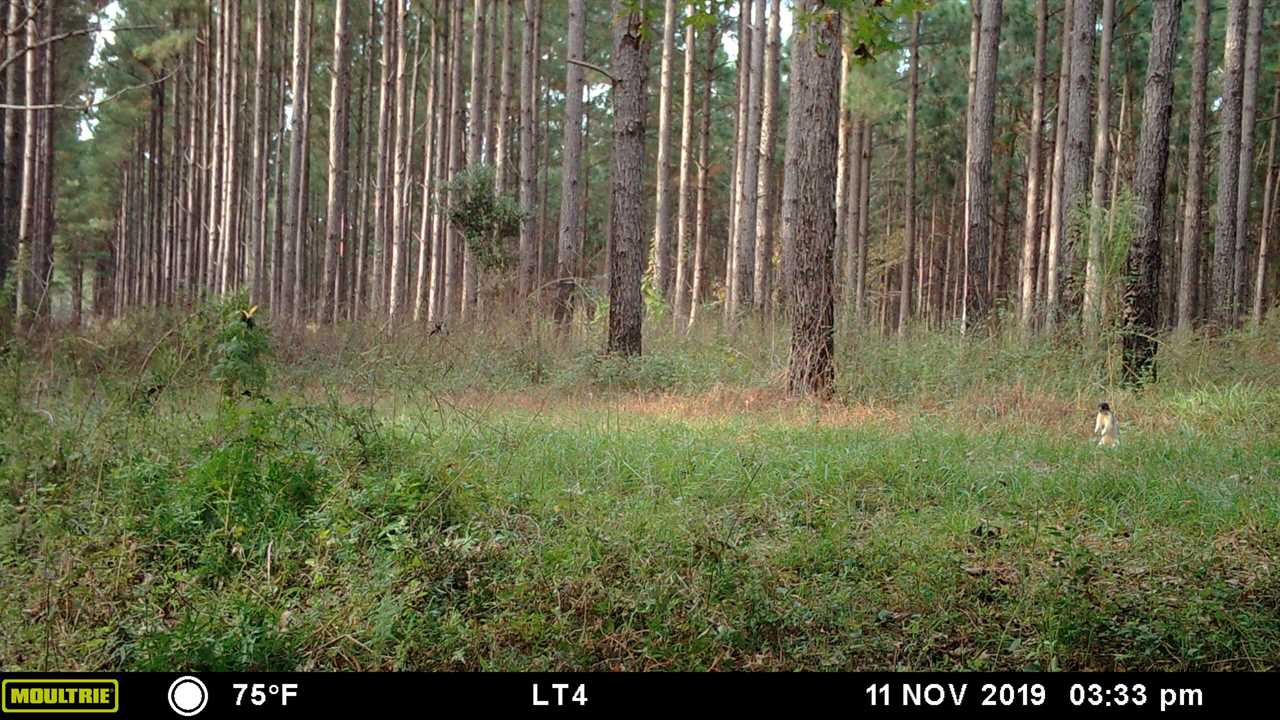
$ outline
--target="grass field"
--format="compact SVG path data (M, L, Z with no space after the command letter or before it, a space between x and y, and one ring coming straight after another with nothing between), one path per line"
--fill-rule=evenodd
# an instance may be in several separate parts
M837 399L827 403L788 400L781 392L785 334L755 327L734 343L708 332L686 339L655 333L641 361L600 360L594 325L561 339L549 330L371 337L352 330L272 337L264 399L223 400L209 373L221 351L209 339L224 316L215 308L190 316L156 316L109 329L8 348L0 377L0 666L6 669L476 669L503 670L1077 669L1265 670L1280 667L1280 325L1220 339L1173 338L1161 351L1161 380L1141 391L1117 390L1110 356L1066 344L928 334L896 342L871 333L841 335ZM1121 447L1105 451L1090 444L1093 405L1105 398L1121 417Z

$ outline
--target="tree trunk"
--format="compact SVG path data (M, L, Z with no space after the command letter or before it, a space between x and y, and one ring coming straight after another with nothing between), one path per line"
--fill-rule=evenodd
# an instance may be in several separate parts
M810 394L828 398L833 392L834 319L833 276L835 232L835 214L832 202L836 181L841 15L826 6L825 0L804 0L802 7L810 16L794 30L791 60L790 120L787 131L783 209L784 243L787 247L792 334L788 375L788 391L794 396Z
M869 232L871 162L872 158L872 139L873 126L869 120L863 119L860 146L860 167L861 177L859 183L860 191L857 236L857 251L855 289L855 321L862 323L866 299L867 252Z
M659 97L656 179L656 214L653 238L653 256L654 280L657 288L665 299L670 300L673 280L672 259L670 149L671 100L674 46L674 32L676 21L676 0L665 0L664 8Z
M1235 246L1237 235L1237 199L1239 188L1240 153L1246 17L1249 0L1229 0L1226 24L1221 99L1221 131L1218 156L1219 163L1215 239L1211 295L1212 299L1212 317L1221 327L1233 324Z
M36 180L37 130L36 113L30 112L24 120L22 185L15 270L16 282L15 323L16 332L25 330L30 319L31 303L32 249L36 209ZM38 63L34 53L27 52L22 63L25 68L25 101L28 106L38 105ZM26 44L33 47L39 40L38 23L29 19L26 23ZM26 12L28 18L34 17L38 11L37 0L26 0ZM12 27L16 34L19 22L13 22Z
M648 46L643 0L631 10L631 0L615 0L612 69L615 81L612 93L614 117L611 184L609 279L609 306L607 352L628 356L640 356L642 349L642 327L643 299L641 291L641 276L644 270L644 200L643 177L647 104Z
M1279 198L1277 188L1280 184L1280 169L1276 164L1277 129L1280 123L1277 117L1280 113L1280 73L1277 73L1275 88L1273 93L1267 161L1264 170L1266 178L1265 182L1262 215L1260 219L1260 236L1252 311L1252 315L1255 327L1261 323L1264 318L1265 306L1264 294L1270 242L1272 238L1275 210Z
M438 0L431 6L431 13L427 19L429 38L426 56L428 64L428 85L425 98L425 119L422 146L423 164L420 217L418 232L418 252L415 271L412 318L416 324L429 316L428 304L429 300L428 287L431 276L433 239L432 227L432 191L435 186L435 173L438 166L438 157L436 153L437 121L442 115L438 93L443 81L441 73L439 24L440 6Z
M567 62L566 67L565 127L561 179L561 204L556 271L557 295L553 318L560 327L566 328L572 318L572 305L576 289L576 280L581 251L579 244L581 236L581 200L579 190L581 168L582 136L581 132L583 107L582 97L583 81L583 67L573 62ZM571 61L583 61L585 46L585 13L584 0L569 0L567 59Z
M754 299L756 311L763 316L770 311L773 291L771 276L775 242L777 207L781 195L776 191L780 169L775 150L779 117L778 102L780 79L780 46L781 0L760 0L769 3L769 16L766 43L763 64L764 84L761 114L761 154L757 193L758 204L754 275Z
M301 253L300 239L302 234L299 225L301 200L303 191L303 156L306 151L306 140L303 130L303 117L305 113L305 88L307 69L305 65L305 48L308 41L307 5L310 0L295 0L294 7L293 66L291 85L292 101L289 117L289 130L291 141L289 182L283 233L284 240L283 277L281 285L281 316L294 319L298 312L292 308L296 299L295 288L300 287L301 278L297 278L297 258Z
M1096 25L1096 13L1095 0L1074 0L1071 44L1070 83L1062 200L1063 220L1061 263L1058 281L1061 304L1076 308L1078 286L1075 285L1075 264L1077 248L1087 242L1088 224L1084 219L1088 209L1088 186L1090 163L1091 82L1093 66L1092 52Z
M0 303L8 300L8 282L10 265L15 262L18 251L19 227L22 201L24 129L28 113L8 109L4 114L3 184L0 188L0 210L3 220L0 227ZM7 40L0 41L6 49L6 57L18 58L26 44L26 36L19 29L26 10L22 2L12 0L8 3L7 18ZM12 106L25 103L24 86L25 62L19 58L6 70L4 79L5 103Z
M674 264L673 309L673 326L675 333L683 332L688 315L689 295L689 254L692 243L691 233L692 191L693 114L695 75L696 31L694 26L685 24L685 36L679 175L678 182L676 252Z
M904 243L904 252L901 269L901 290L897 331L900 336L905 335L907 323L911 315L912 303L911 295L914 276L916 221L915 215L916 195L916 126L918 83L920 15L917 11L910 18L910 59L907 96L906 183Z
M724 299L723 312L726 328L730 325L734 310L737 251L739 236L737 207L741 197L743 164L745 153L747 114L749 109L750 67L752 32L750 21L752 0L739 0L738 19L738 43L736 63L737 80L736 93L736 110L734 114L734 140L731 163L728 211L727 215L729 224L725 247Z
M397 4L394 11L387 14L388 21L394 24L395 47L395 121L393 127L393 139L394 143L392 185L390 196L391 208L391 262L388 286L388 319L393 323L398 323L402 318L406 253L407 226L404 207L404 198L408 185L407 149L413 126L413 118L407 107L409 93L407 88L406 75L407 52L404 25L405 14L401 0L394 0Z
M1256 121L1257 91L1259 74L1262 16L1265 0L1250 0L1248 13L1244 73L1242 84L1240 149L1237 196L1235 209L1236 219L1231 299L1232 305L1231 315L1233 325L1239 325L1243 308L1246 302L1247 272L1245 261L1249 235L1249 218L1254 170L1254 138Z
M239 130L239 114L236 107L239 90L239 84L237 68L240 51L239 30L240 0L228 0L226 10L226 51L223 71L225 78L226 93L223 99L223 106L226 118L221 202L222 218L221 256L219 264L220 273L218 291L224 295L232 291L234 282L233 266L236 256L235 250L240 238L235 231L238 205L237 143Z
M693 267L687 328L693 325L703 293L706 271L705 260L710 208L709 189L710 168L708 167L711 117L711 101L715 55L720 38L713 25L706 43L702 100L700 108L700 117L697 188Z
M1180 258L1180 277L1177 299L1177 328L1189 329L1193 326L1200 287L1199 278L1199 252L1202 235L1202 220L1205 140L1207 123L1205 103L1210 23L1210 0L1195 0L1196 21L1192 65L1192 75L1190 95L1190 125L1183 213L1183 228Z
M1056 122L1049 222L1047 256L1045 266L1045 301L1044 318L1045 328L1051 333L1056 326L1060 302L1063 253L1062 249L1065 224L1069 219L1064 211L1064 185L1071 82L1071 57L1073 46L1071 36L1074 14L1074 0L1065 0L1061 38L1061 58L1057 94Z
M1172 103L1174 61L1176 56L1181 0L1153 0L1152 32L1143 105L1143 117L1134 184L1135 194L1135 235L1127 256L1124 301L1123 367L1126 380L1132 384L1156 377L1154 364L1160 295L1159 283L1161 258L1160 240L1169 145L1169 125Z
M522 49L520 115L520 203L525 212L521 223L520 238L520 271L519 286L521 298L528 299L535 289L539 251L534 208L536 201L537 163L535 137L535 120L538 96L538 79L536 74L537 56L540 51L537 36L534 31L539 0L524 0L524 19Z
M1101 304L1102 296L1102 267L1103 217L1107 186L1107 170L1110 124L1109 120L1110 100L1110 61L1113 33L1115 0L1103 0L1102 23L1102 35L1098 67L1098 105L1092 163L1088 241L1086 259L1086 272L1082 312L1086 334L1095 338L1102 320Z
M324 253L324 266L319 323L337 322L337 299L333 291L338 249L346 219L347 115L349 87L348 25L346 0L335 0L333 41L334 45L329 122L329 149L326 239Z
M765 14L764 0L755 0L754 5L748 0L744 6L744 11L754 7L755 17L748 34L751 39L746 70L747 76L744 86L746 93L744 122L741 140L742 151L738 164L737 191L734 216L733 273L728 318L732 324L744 312L753 308L754 272L760 162L761 104L763 69Z
M451 115L449 137L449 157L448 176L454 179L463 168L464 148L463 141L466 113L466 99L463 86L463 53L465 44L463 34L463 19L464 11L462 3L453 2L451 6L453 11L450 35L453 43L451 58ZM441 322L450 322L460 311L461 301L464 242L459 231L450 226L445 252L443 307L440 317ZM447 193L446 205L451 206L455 200L454 192Z
M975 93L972 147L968 169L970 204L964 299L962 310L962 327L966 330L973 328L985 318L991 299L986 291L988 278L988 256L992 248L991 205L991 166L998 53L1002 16L1002 0L987 0L983 3L980 43Z
M1035 65L1032 94L1032 115L1028 135L1027 170L1021 275L1020 325L1024 336L1029 336L1032 330L1035 314L1035 294L1038 240L1040 235L1040 206L1042 166L1042 137L1044 118L1044 95L1045 51L1047 31L1047 0L1037 0L1036 13Z

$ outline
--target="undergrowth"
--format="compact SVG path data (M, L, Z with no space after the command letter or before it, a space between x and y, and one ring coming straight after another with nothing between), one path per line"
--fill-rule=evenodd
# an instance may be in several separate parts
M1273 669L1280 654L1280 484L1280 323L1225 337L1170 336L1161 347L1160 381L1139 391L1117 389L1108 349L1003 335L967 339L933 331L894 341L869 332L841 334L835 403L790 402L780 393L787 352L782 329L759 326L731 339L699 326L686 338L655 331L638 362L602 357L591 325L576 326L566 338L544 324L385 335L358 326L289 334L262 318L251 362L239 350L241 298L189 312L134 316L119 325L8 348L0 363L0 666L7 670L342 669ZM1090 408L1108 398L1121 418L1121 446L1107 453L1089 444ZM237 367L254 392L223 392L229 356Z

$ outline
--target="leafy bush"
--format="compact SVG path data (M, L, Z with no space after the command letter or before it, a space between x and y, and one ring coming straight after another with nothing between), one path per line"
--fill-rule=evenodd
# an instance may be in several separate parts
M265 357L270 349L266 331L254 317L257 307L247 308L242 295L233 300L222 302L220 311L223 321L217 335L217 342L213 351L215 360L211 372L211 377L219 382L224 397L232 397L239 393L253 395L260 393L265 387L267 380Z
M471 165L462 170L451 180L443 185L440 202L445 206L450 222L463 236L465 242L482 269L489 271L503 270L509 267L515 255L508 240L517 235L525 213L513 196L495 192L495 170L491 165Z

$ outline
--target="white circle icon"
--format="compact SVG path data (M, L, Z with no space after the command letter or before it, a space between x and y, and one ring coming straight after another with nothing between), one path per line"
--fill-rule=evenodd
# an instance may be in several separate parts
M208 692L206 686L197 678L193 676L182 676L173 682L168 691L168 701L172 710L180 716L188 717L196 715L205 709L208 698Z

